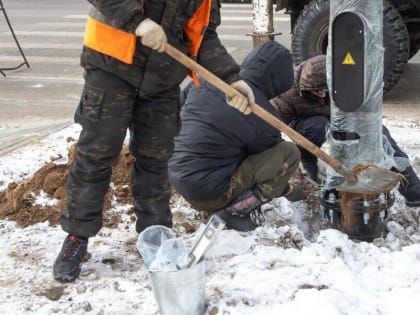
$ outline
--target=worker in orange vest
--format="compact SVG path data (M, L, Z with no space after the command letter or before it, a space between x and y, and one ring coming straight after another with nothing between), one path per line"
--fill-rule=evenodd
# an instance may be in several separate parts
M129 0L123 1L89 0L94 6L87 20L81 64L84 69L85 82L80 102L75 114L75 121L83 127L78 141L76 157L69 171L67 187L67 208L61 219L61 226L68 234L53 267L54 278L61 282L73 281L80 274L82 258L87 254L88 238L96 235L102 226L102 216L104 197L109 187L113 163L118 157L128 130L130 131L130 150L136 161L132 173L132 191L134 199L134 211L137 217L136 230L140 232L152 225L172 226L172 217L169 204L171 194L168 182L167 162L173 152L173 138L179 130L179 85L188 74L188 70L163 52L167 43L188 54L203 66L244 94L228 100L228 104L245 114L251 113L250 106L254 101L252 90L239 76L239 66L218 39L216 28L220 23L220 4L218 0ZM195 74L191 74L195 82L199 82Z

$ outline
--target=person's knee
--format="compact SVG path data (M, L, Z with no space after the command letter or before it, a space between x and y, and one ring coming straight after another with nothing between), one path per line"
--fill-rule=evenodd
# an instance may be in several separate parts
M142 161L147 160L154 164L162 164L166 165L168 161L172 155L174 145L173 144L172 138L168 138L167 142L162 140L149 143L143 143L137 139L133 137L130 141L129 148L131 155L137 160Z
M299 149L296 144L295 144L291 142L285 142L284 145L284 149L286 153L286 161L289 166L290 169L295 170L298 168L301 157L301 154Z
M99 154L95 155L90 152L86 154L83 152L78 152L75 157L75 159L71 165L70 169L70 173L83 179L84 180L92 182L100 181L106 178L111 176L112 168L113 163L118 159L118 155L101 155Z
M303 120L297 125L296 130L306 138L308 139L318 146L321 146L326 140L326 130L328 123L328 118L323 116L313 116Z

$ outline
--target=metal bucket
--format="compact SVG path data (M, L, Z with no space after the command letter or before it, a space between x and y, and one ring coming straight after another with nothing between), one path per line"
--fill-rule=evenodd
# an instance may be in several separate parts
M160 314L163 315L200 315L204 314L205 306L205 261L203 260L189 268L170 272L150 272L149 274L151 281L153 292L156 300L159 306Z

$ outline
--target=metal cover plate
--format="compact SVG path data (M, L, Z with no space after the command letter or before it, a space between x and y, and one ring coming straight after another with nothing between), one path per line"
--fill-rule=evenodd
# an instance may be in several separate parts
M364 23L358 15L352 12L346 12L338 15L334 20L332 26L332 97L338 107L345 112L354 112L361 106L364 100L364 53L365 48L364 27Z

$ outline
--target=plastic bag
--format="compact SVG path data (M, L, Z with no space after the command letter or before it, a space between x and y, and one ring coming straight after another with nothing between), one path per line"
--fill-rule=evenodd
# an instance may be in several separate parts
M149 266L155 258L156 254L161 246L166 240L170 239L175 238L175 235L171 229L165 226L159 225L154 225L147 228L143 231L140 234L136 245L137 249L144 261L145 265L149 268Z

